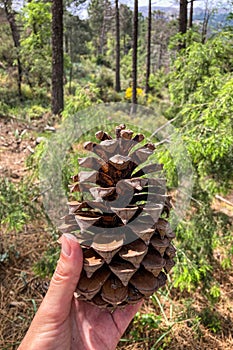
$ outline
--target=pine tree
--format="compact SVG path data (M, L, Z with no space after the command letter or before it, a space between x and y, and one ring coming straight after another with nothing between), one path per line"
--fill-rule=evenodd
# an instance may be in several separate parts
M121 89L120 84L120 29L119 10L119 5L118 0L115 0L115 12L116 30L116 61L115 80L115 89L118 93Z
M189 28L192 28L193 24L193 14L194 0L190 0L190 4L189 17Z
M148 21L147 38L147 56L146 73L146 78L145 93L148 94L149 90L149 80L150 74L151 56L151 22L152 18L151 9L151 0L149 0L148 9Z
M134 6L133 25L133 46L132 65L132 107L131 112L133 115L136 111L137 97L137 58L138 38L138 0L134 0Z
M63 0L53 0L52 5L52 110L53 114L59 114L63 110L64 106L64 99L63 80L64 76L63 57Z
M180 0L179 20L179 31L181 34L185 34L187 30L187 11L188 1L186 0ZM185 47L185 43L183 40L179 45L179 49L181 49Z
M18 81L18 94L21 99L22 96L21 88L22 80L22 65L21 63L19 49L20 51L20 34L16 24L15 13L12 7L12 0L3 0L4 12L5 10L6 17L11 29L12 37L14 44L15 49L16 47L17 59Z

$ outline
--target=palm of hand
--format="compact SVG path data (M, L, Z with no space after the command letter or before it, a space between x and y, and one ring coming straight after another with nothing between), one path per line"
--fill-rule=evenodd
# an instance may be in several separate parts
M47 337L50 344L49 349L64 350L111 350L115 349L122 335L135 314L141 305L141 303L134 305L129 305L123 309L117 309L112 313L106 310L100 309L88 303L74 299L72 303L71 309L65 320L56 316L56 324L54 324L46 330L47 336L44 334L43 340ZM43 341L43 346L47 343L47 341Z
M50 284L48 291L33 320L26 335L17 350L114 350L120 338L135 314L141 305L141 302L134 305L129 305L122 309L118 309L111 313L108 311L100 309L88 303L75 299L74 294L80 275L83 262L81 249L76 240L73 236L63 235L62 242L62 252Z
M118 309L111 313L109 311L100 309L85 302L74 300L71 311L72 329L71 349L74 350L80 349L85 350L106 350L115 349L120 338L138 309L142 303L135 305L130 305L123 309Z

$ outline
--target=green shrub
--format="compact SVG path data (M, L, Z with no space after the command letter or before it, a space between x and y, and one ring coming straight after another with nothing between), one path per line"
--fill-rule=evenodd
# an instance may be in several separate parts
M111 68L111 64L103 55L99 54L98 56L97 54L96 60L96 64L99 66L104 66L108 68Z
M34 96L33 91L30 87L29 85L23 84L22 83L21 89L23 98L27 100L33 100Z
M40 105L32 105L32 107L30 107L27 111L27 117L30 119L37 119L42 118L45 113L48 112L48 109L45 108Z
M31 203L32 196L35 195L34 190L29 188L27 183L21 183L17 185L12 183L6 178L0 178L0 224L5 226L7 230L11 230L20 231L30 218L31 216L35 214L36 209Z
M5 103L1 101L0 102L0 116L7 116L9 112L9 106Z
M99 93L99 89L93 84L90 83L84 87L81 87L79 84L77 87L74 96L67 96L64 110L62 113L63 118L66 118L78 112L79 110L87 108L91 106L93 102L98 103L103 102L98 98Z
M211 308L207 307L200 313L200 317L201 323L213 333L220 333L222 329L221 320L220 322L219 314Z
M60 248L58 245L50 246L48 248L43 254L42 258L37 262L35 264L33 268L35 274L41 277L51 277L54 272L60 252ZM56 238L57 240L57 236L55 236Z
M97 87L103 90L103 89L112 88L114 84L113 81L113 73L106 69L101 69L98 73L95 79L95 83Z

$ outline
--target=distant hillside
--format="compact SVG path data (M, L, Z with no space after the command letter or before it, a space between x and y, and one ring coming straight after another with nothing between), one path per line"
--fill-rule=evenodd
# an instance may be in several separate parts
M179 7L172 7L154 6L152 4L152 11L159 11L163 12L167 14L167 16L178 16L179 11L178 8ZM145 17L147 17L148 11L148 6L139 6L139 12Z
M210 24L214 27L218 27L225 24L227 19L228 11L225 9L218 9L218 13L212 15L211 18ZM179 8L174 6L173 7L153 6L152 7L152 11L159 11L163 12L169 17L178 17L179 13ZM204 16L204 12L203 8L197 7L198 8L194 8L194 16L193 18L196 23L204 21L203 20ZM141 12L144 17L147 17L148 11L148 7L146 6L140 6L139 8L139 12Z

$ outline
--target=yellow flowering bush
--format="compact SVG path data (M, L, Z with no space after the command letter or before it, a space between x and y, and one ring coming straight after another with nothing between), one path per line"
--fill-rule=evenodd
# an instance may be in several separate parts
M130 100L132 99L132 87L128 87L126 90L125 95L125 99ZM144 93L143 89L139 88L137 88L137 97L140 97L144 95Z

